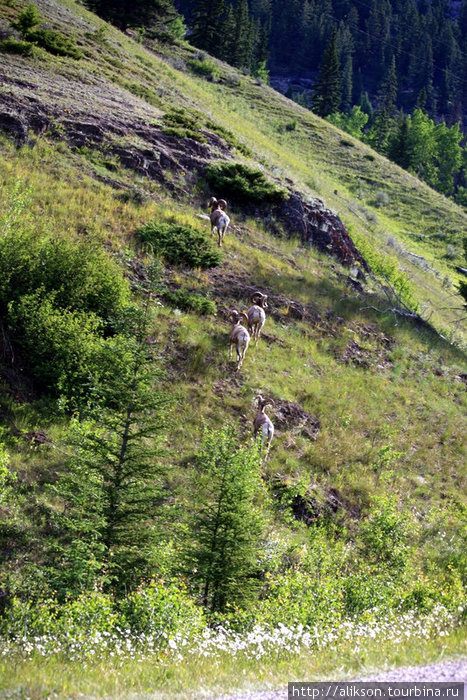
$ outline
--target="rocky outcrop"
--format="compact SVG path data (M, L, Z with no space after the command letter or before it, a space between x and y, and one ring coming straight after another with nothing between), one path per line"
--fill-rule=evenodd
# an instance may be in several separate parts
M323 252L332 255L345 265L349 266L358 263L363 270L368 271L369 267L352 240L344 224L335 213L325 208L323 202L318 199L307 201L297 192L291 190L289 198L276 209L275 214L281 221L285 229L292 235L300 235L302 243L311 245Z
M143 101L132 104L137 98L115 86L105 92L100 82L85 85L87 102L78 99L84 86L67 82L61 77L46 73L38 76L31 72L28 78L10 75L5 77L7 88L0 97L0 130L10 135L19 146L27 143L30 134L49 134L51 138L64 140L73 148L88 148L101 151L108 164L112 159L123 167L162 184L165 188L179 196L191 196L186 184L186 173L192 173L195 179L202 178L207 166L215 160L232 158L230 145L216 134L204 128L201 134L206 143L187 137L180 137L165 130L162 124L150 117L152 108ZM253 209L240 205L238 209L261 218L272 231L300 237L302 244L312 246L334 257L346 266L357 265L356 274L369 270L366 262L354 244L343 222L318 199L306 198L289 185L288 195L281 203L258 205ZM46 81L45 90L35 83L40 77ZM62 101L51 99L58 94Z

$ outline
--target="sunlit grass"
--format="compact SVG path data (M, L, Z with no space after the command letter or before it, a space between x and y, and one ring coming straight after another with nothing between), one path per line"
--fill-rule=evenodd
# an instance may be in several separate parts
M357 646L354 642L344 642L321 650L297 654L282 654L259 659L224 654L217 658L199 657L176 662L168 657L146 661L122 660L117 663L108 660L77 665L56 658L16 661L12 659L0 661L0 689L14 697L36 700L45 696L63 698L81 695L90 698L140 698L169 699L175 696L187 699L209 697L222 693L285 688L288 681L346 680L365 677L375 672L410 665L423 665L462 657L467 654L466 628L462 628L450 634L425 640L414 639L401 644L382 639L364 641Z

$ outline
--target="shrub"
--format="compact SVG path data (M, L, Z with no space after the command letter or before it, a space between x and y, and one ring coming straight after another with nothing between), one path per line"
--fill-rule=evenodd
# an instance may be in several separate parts
M173 136L177 138L190 138L197 141L201 143L206 143L207 139L201 134L188 129L170 127L163 128L163 132L169 135Z
M380 208L388 205L390 200L388 194L384 191L378 191L375 195L375 200L374 202L376 207Z
M157 633L166 637L183 630L185 633L200 629L203 625L203 617L200 610L184 591L175 585L163 586L155 582L150 583L125 597L120 604L120 610L125 622L125 626L131 629L135 633L153 634Z
M202 60L192 59L187 62L188 65L195 74L205 78L212 81L217 81L220 76L220 71L218 67L211 61L206 59Z
M129 286L116 262L94 243L88 242L78 243L72 240L46 238L41 240L36 238L33 233L17 231L13 231L0 240L0 267L4 272L0 285L0 309L6 309L8 303L40 288L46 293L54 293L54 305L92 312L105 319L118 312L127 305L130 295Z
M215 315L217 311L216 304L212 301L205 298L201 295L190 293L183 289L172 292L167 292L164 294L164 298L170 305L182 310L192 311L204 315Z
M184 109L174 108L162 116L162 119L165 124L173 127L194 130L199 129L201 125L198 117L188 114Z
M14 340L27 358L29 372L42 388L63 393L68 397L72 396L77 386L89 385L95 358L102 340L98 336L100 321L94 314L56 307L54 294L46 295L42 290L22 297L17 301L10 303L8 310L10 325L14 327Z
M220 264L222 258L220 252L214 249L208 237L203 233L191 227L177 224L150 222L137 231L139 240L150 245L154 254L159 255L171 264L180 264L195 268L209 268Z
M33 3L29 3L27 7L20 13L16 22L12 22L12 26L18 30L22 36L26 36L31 30L41 22L40 15L37 6Z
M0 52L7 53L15 54L25 56L31 56L33 53L33 44L28 41L18 40L12 37L10 37L1 41L0 42Z
M260 171L239 163L220 163L208 166L205 173L206 180L213 191L228 193L229 198L237 201L258 202L278 202L286 198L286 191L278 187L273 183Z
M36 29L28 32L25 36L26 39L34 43L54 55L70 57L75 59L79 59L83 56L76 45L74 40L56 31L45 29Z

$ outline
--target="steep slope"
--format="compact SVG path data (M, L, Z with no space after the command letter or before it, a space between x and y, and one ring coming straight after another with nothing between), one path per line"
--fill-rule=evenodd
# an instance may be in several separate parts
M204 429L233 424L242 438L248 439L258 392L276 403L272 414L277 432L269 459L261 474L270 498L268 544L287 572L298 570L315 526L324 522L331 543L351 550L361 524L374 504L392 497L413 525L406 540L412 563L432 575L423 591L411 590L407 605L421 599L420 607L435 599L437 590L453 580L453 601L465 578L466 436L467 427L465 328L455 322L464 314L455 286L462 242L467 230L467 213L364 146L268 88L183 44L142 46L70 1L39 0L40 13L54 29L76 38L82 59L57 58L37 48L32 58L2 54L0 203L9 224L14 183L28 192L25 217L38 239L52 232L54 241L94 241L118 264L135 291L145 281L154 252L143 246L137 232L147 222L207 231L206 202L209 195L225 196L233 222L225 241L224 260L208 270L181 264L162 263L164 286L153 305L158 308L149 340L166 372L159 385L172 394L176 408L168 434L160 577L178 570L178 547L195 503L197 475L193 462ZM20 500L8 510L1 543L6 563L3 573L19 587L28 585L27 568L40 565L43 543L50 534L49 511L59 508L47 488L61 474L66 459L67 414L32 380L26 352L12 353L8 333L2 333L2 395L0 409ZM256 347L252 343L240 372L228 359L229 308L246 308L255 288L268 295L269 311L264 333ZM249 199L228 191L210 191L210 167L219 161L260 169L278 197L275 201ZM198 313L183 306L188 293L212 303ZM10 3L2 7L4 28L24 5ZM436 577L450 571L442 585Z
M465 212L367 148L265 86L257 84L223 64L207 59L186 47L169 48L157 45L152 52L71 4L38 3L44 18L68 35L75 35L84 55L79 61L51 56L42 51L35 60L3 55L3 127L22 141L28 128L35 132L64 137L74 148L97 149L139 174L174 187L179 194L193 196L184 179L186 171L199 170L209 159L227 157L233 146L236 159L247 146L253 161L262 164L272 175L310 197L324 199L327 207L335 210L358 239L364 237L387 255L392 256L412 282L422 313L438 327L463 334L453 323L461 316L454 286L460 274L455 269L462 261L462 237L467 219ZM180 138L180 128L175 136L164 132L163 114L174 107L185 108L191 116L201 115L199 126L207 143ZM17 10L5 7L5 17L14 17ZM200 70L205 72L208 80L195 76ZM107 178L121 184L121 175Z
M161 309L160 338L184 404L184 442L176 447L189 457L201 430L200 417L218 423L220 412L247 425L251 396L258 390L317 414L324 427L317 444L295 432L293 415L282 423L287 438L279 440L271 473L283 463L292 474L299 463L324 477L320 489L325 497L344 480L351 489L359 489L361 461L369 465L386 443L403 456L400 473L402 482L422 471L425 484L428 452L434 476L446 457L445 441L439 441L440 415L454 415L464 387L459 370L448 367L455 355L420 324L395 327L393 315L368 317L361 307L386 307L398 304L392 293L369 280L365 290L344 269L300 246L320 227L304 223L307 208L322 218L321 231L343 227L318 198L335 207L373 265L384 264L387 250L410 281L410 292L434 325L452 324L458 302L453 291L456 258L448 262L443 256L447 244L458 247L467 226L467 216L462 210L365 147L269 89L204 56L196 59L211 68L210 82L195 76L187 67L195 54L188 46L144 48L73 3L38 2L39 10L52 26L75 37L84 57L78 60L56 57L37 49L35 59L3 55L2 125L18 146L3 142L2 182L6 184L18 176L32 186L32 207L38 232L53 227L57 233L80 232L109 241L116 252L131 241L136 226L155 216L200 224L191 213L209 191L202 177L211 160L232 159L259 163L274 181L295 193L286 205L275 206L234 202L232 235L227 238L225 265L209 274L167 269L167 284L207 294L225 311L231 305L245 304L254 287L269 294L271 311L262 344L252 350L241 375L232 374L223 356L225 321L174 316L169 307ZM462 422L451 422L455 448L448 457L461 466ZM181 129L168 128L163 115L177 115L173 107L181 109ZM182 134L187 119L196 122L196 138ZM416 403L419 420L400 406ZM6 19L17 15L19 7L4 7ZM328 238L322 250L340 255ZM381 208L374 201L382 191L387 195ZM288 241L270 235L288 231ZM434 423L426 440L427 420ZM402 465L409 460L410 476Z
M39 0L38 6L49 27L75 39L82 58L56 57L37 47L31 57L2 53L0 106L0 245L4 265L0 295L9 322L2 319L0 341L1 397L0 486L6 446L13 478L1 507L0 613L17 593L19 600L56 594L49 577L60 570L62 603L69 593L59 561L69 543L59 528L68 508L67 493L54 490L69 475L70 413L63 384L45 384L34 350L45 344L34 301L45 289L49 312L56 298L66 296L68 276L81 279L72 315L68 297L63 303L77 338L67 336L69 356L80 370L81 328L103 328L100 349L115 331L115 315L103 322L92 305L87 316L81 307L83 295L96 299L92 263L97 261L116 304L131 288L137 300L157 257L162 281L151 299L152 324L143 339L164 371L155 389L170 393L174 406L164 431L163 489L152 505L158 515L143 525L156 530L149 574L162 586L182 579L192 597L169 590L168 608L182 601L191 616L198 597L182 555L191 542L191 517L203 504L198 493L199 471L194 460L204 431L233 424L240 445L250 439L257 393L272 399L276 433L269 458L261 467L266 528L258 567L259 609L268 623L299 618L326 629L356 613L380 625L374 608L381 603L396 619L401 609L433 614L435 635L438 604L456 621L465 603L467 482L465 440L467 417L465 329L458 320L465 314L455 290L467 217L462 210L364 146L268 88L186 45L138 44L136 35L123 35L71 1ZM246 309L253 290L268 294L268 316L260 342L251 344L240 372L228 358L229 309ZM164 663L178 663L164 652L161 665L148 663L146 673L109 664L110 675L90 666L89 681L101 694L145 692L154 684L170 685ZM203 235L209 230L206 203L211 194L227 198L232 221L220 262ZM74 692L79 684L60 672L35 685L34 659L24 681L19 661L14 682L33 691ZM154 241L140 232L148 222L155 230L175 231L175 254L156 257ZM182 691L205 682L212 672L208 658L191 679L195 660L178 672ZM4 298L11 259L17 266L16 285L33 269L33 286L18 301L13 284L10 299ZM60 350L60 314L45 317L54 346L44 350L52 365ZM187 230L211 258L212 267L190 266ZM1 29L6 31L25 4L13 1L2 5ZM20 306L31 331L28 346L14 323ZM224 175L233 164L236 177L213 190L218 164ZM341 663L339 647L322 668ZM78 543L77 560L93 569ZM11 669L0 666L9 693ZM258 610L248 610L242 624L250 624ZM104 675L110 684L122 674L108 692L100 684ZM61 268L48 265L62 251ZM84 372L81 401L90 387ZM257 679L255 656L247 670ZM149 448L158 440L145 434Z

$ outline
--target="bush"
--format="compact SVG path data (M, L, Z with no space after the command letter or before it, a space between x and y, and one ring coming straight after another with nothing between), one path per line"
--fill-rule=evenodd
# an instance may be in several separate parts
M278 202L284 200L287 195L286 191L278 187L273 183L260 171L239 163L220 163L208 166L205 173L206 180L213 191L227 194L231 200L254 202Z
M216 304L212 301L205 298L200 295L187 292L186 290L181 289L173 292L166 292L164 295L164 299L171 305L181 310L192 311L204 315L215 315L217 311Z
M140 241L150 245L154 254L159 255L171 264L180 264L195 268L209 268L219 265L222 260L220 252L214 249L208 237L203 233L191 227L177 224L150 222L137 231L137 235Z
M390 201L388 193L384 191L379 190L381 191L376 192L375 197L374 203L376 207L380 208L388 205Z
M14 327L14 342L22 351L28 362L28 372L42 388L63 393L70 398L78 386L82 387L90 384L93 365L102 340L98 335L100 321L95 315L86 312L59 308L55 303L55 295L46 295L41 291L21 297L18 301L9 304L8 313L10 325Z
M55 55L69 57L76 59L80 59L82 55L76 45L74 40L56 31L45 29L36 29L26 33L25 38L44 49L48 52Z
M29 3L27 7L20 13L16 22L12 22L12 26L18 30L22 36L26 36L31 30L41 22L40 15L37 6L33 3Z
M218 67L211 61L206 59L202 60L192 59L187 62L188 65L195 74L205 78L211 81L217 81L220 76L220 71Z
M27 57L33 55L33 44L28 41L18 40L12 37L7 38L7 39L0 41L0 52L13 54L25 56Z
M184 109L174 108L162 116L163 122L168 126L193 130L199 129L201 125L199 118L193 115L188 114Z
M183 590L172 584L164 587L160 584L152 582L150 584L141 588L125 597L120 604L120 608L126 627L131 629L133 633L158 634L166 638L178 632L182 631L186 634L202 627L203 623L203 617L200 610Z
M163 128L163 132L169 135L173 136L177 138L190 138L197 141L201 143L205 143L208 141L202 134L186 129L170 127Z
M88 242L79 243L72 240L45 238L40 240L32 233L15 230L0 239L0 268L4 271L0 284L0 310L5 311L9 303L31 293L40 288L47 294L54 293L54 305L64 308L78 309L84 312L92 312L105 319L123 309L129 301L130 295L129 286L116 262L94 243Z

